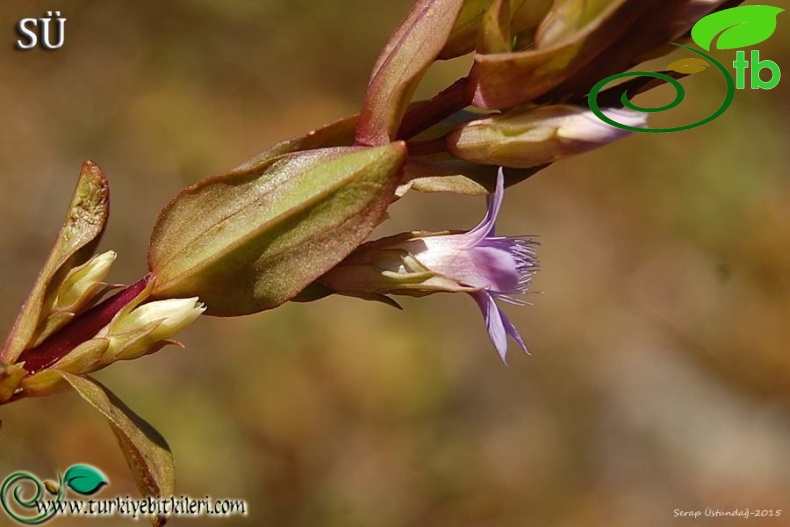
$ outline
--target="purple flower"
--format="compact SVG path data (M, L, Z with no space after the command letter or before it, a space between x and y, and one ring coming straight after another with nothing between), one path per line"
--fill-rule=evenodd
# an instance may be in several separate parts
M505 362L509 335L526 353L526 347L515 327L495 303L497 299L517 305L525 305L529 303L511 296L526 292L538 265L533 248L536 242L526 237L504 237L494 235L494 225L502 203L504 191L504 176L500 168L495 192L488 197L488 211L481 223L469 232L448 231L436 233L419 232L405 233L366 243L361 246L342 262L318 280L319 284L336 293L385 302L397 306L387 295L394 294L420 296L440 292L465 292L473 297L483 313L489 334L501 358Z
M488 197L488 212L477 227L466 233L430 236L419 239L424 248L419 249L414 245L408 248L415 258L429 270L468 288L467 292L472 296L482 311L489 335L502 360L506 362L507 336L511 336L526 353L527 349L516 328L496 303L497 298L516 305L529 305L526 301L515 298L511 295L526 293L533 276L537 269L537 262L533 247L536 242L524 236L510 237L494 235L495 223L502 204L504 192L504 176L500 168L495 192Z

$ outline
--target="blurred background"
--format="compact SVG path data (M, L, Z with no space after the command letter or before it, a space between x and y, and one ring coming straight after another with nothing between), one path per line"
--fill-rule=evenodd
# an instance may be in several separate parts
M546 526L725 525L736 521L673 518L675 509L785 509L783 518L749 519L749 525L790 525L790 123L790 79L770 91L741 90L727 114L707 126L676 134L641 134L589 154L558 163L507 192L499 226L501 234L539 234L542 269L535 281L534 307L505 307L533 354L529 358L513 347L507 368L497 357L474 301L461 294L402 300L405 312L340 296L237 319L203 318L182 337L188 349L169 348L137 361L118 364L96 375L167 437L177 460L179 494L248 500L248 518L174 520L173 525L374 526ZM0 329L8 330L58 230L82 161L91 158L105 169L112 187L112 215L101 249L120 253L111 280L127 284L146 273L147 239L159 209L185 185L236 166L271 144L359 110L372 62L411 2L374 3L361 0L177 0L162 2L4 0L0 9L0 264ZM137 495L132 478L106 422L73 393L0 407L0 476L26 469L46 478L80 461L102 468L112 483L98 497ZM411 193L393 207L381 232L473 227L484 212L484 199ZM13 50L19 19L42 16L57 3L66 21L65 45L55 52ZM653 125L687 123L709 114L725 96L722 80L711 72L686 81L689 99L679 110L653 118ZM759 46L762 55L790 73L790 15L782 14L774 37ZM420 89L425 98L466 73L468 57L439 65ZM97 519L103 525L127 525L130 519ZM674 96L667 90L649 96L662 103ZM718 52L717 57L730 64L735 52ZM84 525L82 520L60 519L57 525ZM658 59L659 68L683 54Z

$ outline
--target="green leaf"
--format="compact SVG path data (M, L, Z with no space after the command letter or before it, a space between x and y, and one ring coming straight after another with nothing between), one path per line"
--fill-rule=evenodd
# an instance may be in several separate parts
M419 0L394 32L375 64L368 87L356 132L356 143L371 146L385 145L395 140L399 126L418 84L429 67L437 57L446 43L463 4L463 0Z
M127 461L141 494L146 497L165 498L172 496L175 490L175 467L171 451L166 441L154 428L125 405L114 393L97 381L87 376L79 376L58 370L61 376L92 406L100 412L107 419ZM165 525L165 518L160 517L151 519L154 526Z
M705 17L695 24L691 33L692 38L697 45L706 50L710 50L717 35L716 48L721 49L733 49L753 46L766 40L772 36L777 26L777 17L784 9L772 6L762 5L751 5L747 6L740 6L716 12Z
M20 354L35 338L40 323L46 318L48 309L54 302L54 294L71 269L86 262L92 254L103 232L109 212L109 187L105 176L100 167L87 160L83 166L65 221L45 263L25 303L19 313L0 355L0 359L10 364L16 361Z
M84 495L90 495L95 493L103 486L109 483L107 477L98 469L89 465L78 464L69 467L64 475L64 483L73 490L78 493Z
M406 154L403 142L380 147L350 147L313 150L280 156L246 169L207 179L183 191L163 210L152 234L148 265L155 277L153 298L199 297L207 306L207 315L232 316L252 313L275 307L295 296L316 278L340 261L363 241L378 223L394 195Z

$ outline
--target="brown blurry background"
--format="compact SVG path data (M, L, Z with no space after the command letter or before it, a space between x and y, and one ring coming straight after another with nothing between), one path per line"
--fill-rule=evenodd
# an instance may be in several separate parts
M504 234L539 234L542 270L535 281L534 307L505 307L533 353L528 358L512 346L508 368L499 361L474 302L462 294L403 300L404 312L354 299L334 298L237 319L203 318L182 337L188 349L168 348L151 357L114 366L96 375L168 438L178 465L178 491L189 496L247 499L248 518L174 520L173 525L372 526L602 526L727 525L726 521L675 519L672 511L712 508L784 509L784 517L749 521L748 525L790 525L790 133L790 78L771 91L740 90L730 111L710 125L678 134L642 134L590 154L561 162L508 192L498 230ZM144 274L147 239L159 209L184 185L238 165L270 144L357 111L374 58L410 2L245 0L173 0L169 2L4 0L0 8L0 227L0 328L7 331L57 232L82 160L90 158L105 168L112 185L112 217L101 248L120 253L111 278L127 284ZM99 498L137 493L108 425L74 393L0 407L0 478L15 470L31 470L45 479L79 461L99 466L112 481ZM472 227L484 212L484 199L413 194L395 205L382 232ZM67 19L65 47L55 52L13 50L16 22L57 7ZM725 86L713 72L687 80L688 98L681 111L653 117L654 126L692 122L720 104ZM773 38L757 47L790 75L790 15L784 13ZM464 73L469 58L441 65L420 90L426 97ZM128 525L130 519L95 519L96 525ZM660 103L670 99L669 90L650 96ZM62 519L56 525L83 525L91 522ZM718 52L721 61L732 62L735 52ZM683 54L658 60L659 68Z

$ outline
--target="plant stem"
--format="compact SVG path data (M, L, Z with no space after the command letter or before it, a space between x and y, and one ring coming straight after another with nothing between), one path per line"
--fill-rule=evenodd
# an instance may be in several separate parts
M468 89L469 85L469 78L465 77L460 79L431 99L407 112L401 124L398 134L398 139L409 139L415 136L446 118L463 109L469 105Z

